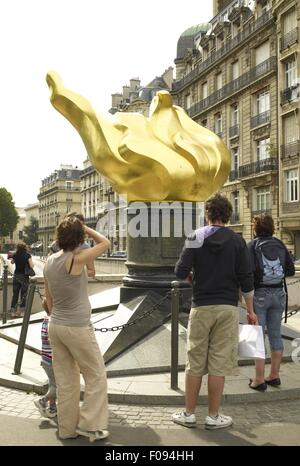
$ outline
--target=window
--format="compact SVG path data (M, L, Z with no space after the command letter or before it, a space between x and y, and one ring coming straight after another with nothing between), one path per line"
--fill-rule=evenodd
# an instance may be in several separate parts
M218 73L216 76L216 90L218 90L222 88L222 73Z
M261 187L256 189L256 210L259 211L265 211L270 209L271 207L271 197L270 186L265 186L267 187Z
M262 5L261 10L261 15L262 15L268 12L270 8L270 4L269 1L266 1L264 5Z
M294 170L289 170L285 172L285 201L288 202L295 202L299 200L298 188L299 184L299 180L298 169L292 169Z
M206 82L202 84L202 97L203 99L207 98L208 94L208 83Z
M267 41L265 42L255 49L256 65L258 65L263 62L270 58L270 48L269 41Z
M189 109L191 106L191 98L190 94L187 94L185 97L185 108Z
M233 214L238 215L240 211L240 202L239 191L236 191L232 193L231 198L232 205L233 209Z
M297 66L295 58L292 58L294 59L288 61L284 64L285 70L285 87L288 88L295 86L297 83Z
M215 131L215 133L219 135L222 134L222 117L221 113L219 113L215 115L214 125Z
M231 152L231 170L236 171L238 171L239 167L239 149L237 148L233 148Z
M73 182L69 181L66 181L65 184L65 189L67 190L71 190L72 188Z
M235 104L231 106L231 125L234 126L238 125L239 123L239 109L237 104Z
M288 144L299 140L299 125L297 117L294 113L291 113L283 118L283 138L284 144Z
M283 18L282 27L283 25L283 33L284 35L296 28L297 26L296 10L294 8L290 10L289 11L289 12L285 14L282 18Z
M261 161L266 159L270 157L270 153L269 149L270 145L270 138L266 138L268 139L264 139L257 141L256 140L256 145L257 161Z
M256 99L256 109L257 115L258 115L265 112L270 110L270 97L269 90L265 90L257 94Z
M205 119L201 121L201 125L206 128L207 128L207 119Z
M234 80L238 78L239 76L239 62L238 60L233 63L232 64L232 80Z

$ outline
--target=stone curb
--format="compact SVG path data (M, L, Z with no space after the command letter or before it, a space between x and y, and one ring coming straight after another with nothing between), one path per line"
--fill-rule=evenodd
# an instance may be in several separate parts
M252 403L272 401L289 400L300 399L300 388L280 388L268 387L267 392L248 392L237 394L223 394L222 404L231 404ZM154 405L166 405L170 406L175 405L184 405L184 393L179 389L171 394L159 395L121 393L108 393L108 399L110 403L120 404L149 406ZM0 386L40 394L38 395L44 394L47 390L47 385L41 385L0 378ZM199 405L207 405L208 401L207 395L200 395L198 402ZM84 391L82 388L81 393L81 399L83 399Z

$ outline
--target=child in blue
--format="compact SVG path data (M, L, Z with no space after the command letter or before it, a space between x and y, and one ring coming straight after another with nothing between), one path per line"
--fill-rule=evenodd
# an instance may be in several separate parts
M44 298L43 303L43 307L47 314L43 321L41 330L42 350L41 355L42 357L41 364L47 375L48 379L48 390L46 395L33 402L39 410L41 415L48 418L54 418L57 416L56 397L56 386L54 374L52 364L52 349L50 345L48 334L49 312L46 301Z

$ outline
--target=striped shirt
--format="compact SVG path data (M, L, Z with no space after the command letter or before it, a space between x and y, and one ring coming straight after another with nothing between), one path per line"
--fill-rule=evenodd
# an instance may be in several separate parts
M48 334L48 330L49 318L45 317L42 324L41 331L42 349L41 353L42 359L43 362L49 365L52 365L52 349L50 345Z

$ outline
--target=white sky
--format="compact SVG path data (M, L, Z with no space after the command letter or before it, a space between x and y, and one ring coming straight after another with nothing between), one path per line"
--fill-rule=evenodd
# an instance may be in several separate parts
M88 98L96 110L105 115L111 106L111 93L122 92L122 86L129 83L130 78L139 77L143 86L160 75L170 66L174 66L178 38L185 29L196 24L209 21L212 17L212 0L186 0L182 2L171 0L154 0L146 2L142 0L51 0L11 0L0 2L1 77L0 82L1 127L0 146L0 185L12 193L16 206L20 207L36 201L42 179L48 176L63 163L81 167L86 155L85 148L78 134L68 121L53 108L49 100L49 91L44 77L49 69L55 70L61 75L66 86Z

